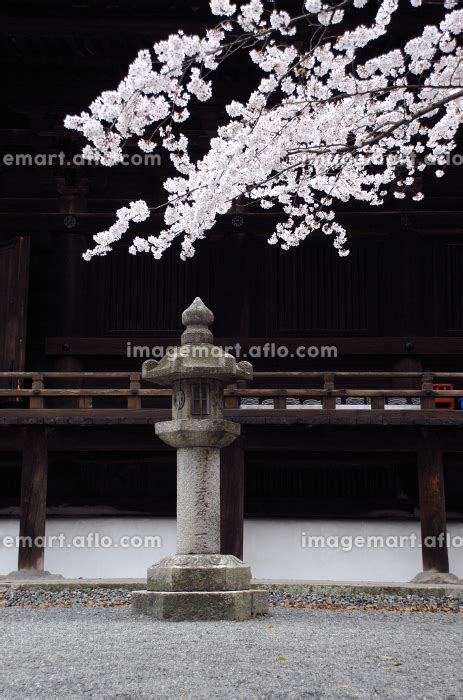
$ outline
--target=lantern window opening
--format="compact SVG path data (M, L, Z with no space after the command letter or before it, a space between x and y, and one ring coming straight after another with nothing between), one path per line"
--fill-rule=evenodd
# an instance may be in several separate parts
M192 415L197 415L201 416L210 414L209 386L200 382L192 384Z

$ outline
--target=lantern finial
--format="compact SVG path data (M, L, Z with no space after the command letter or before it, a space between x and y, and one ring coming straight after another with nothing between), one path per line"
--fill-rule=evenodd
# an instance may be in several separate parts
M199 344L203 343L212 344L213 340L213 335L209 328L214 320L214 316L211 310L206 307L200 297L196 297L190 306L182 313L182 323L186 327L181 337L181 344Z

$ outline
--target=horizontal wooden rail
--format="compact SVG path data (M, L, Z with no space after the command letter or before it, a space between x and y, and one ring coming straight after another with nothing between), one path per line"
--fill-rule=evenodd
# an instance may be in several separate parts
M62 389L0 389L0 397L28 397L32 396L53 397L69 397L92 396L114 396L114 397L139 395L140 396L158 396L162 397L171 396L171 389L141 389L137 390L133 389L104 388L106 389L98 388L68 389L64 388Z
M45 371L40 373L43 379L51 379L55 380L68 379L94 380L103 379L129 380L133 375L141 379L141 372L49 372ZM336 378L349 379L405 379L410 378L421 379L425 373L421 372L367 371L338 371L330 373ZM320 371L309 372L303 371L276 372L264 372L258 371L253 374L254 380L299 380L303 381L310 380L323 380L326 372ZM33 379L39 372L0 372L0 379ZM432 372L433 380L463 380L463 372Z
M44 379L128 379L135 373L132 372L42 372L41 374ZM15 379L32 379L38 372L0 372L0 379L6 379L10 378ZM136 373L140 378L142 373Z
M300 397L321 397L325 395L339 397L357 397L357 398L377 396L418 398L423 396L442 397L463 397L463 388L460 390L436 390L432 391L400 389L331 389L328 391L324 389L298 389L286 388L284 389L249 389L225 390L225 396L248 397L262 397L266 398L281 397L295 398Z
M330 373L336 378L356 378L377 379L418 378L422 378L422 372L401 372L373 371L369 372L351 371L339 371ZM278 372L254 372L254 378L261 380L293 380L323 379L326 373L322 371L307 372L302 371ZM463 379L463 372L459 378ZM448 377L450 375L446 374L442 376Z
M326 395L338 397L370 397L374 396L419 398L423 396L440 397L463 397L463 390L436 390L430 391L407 389L349 389L345 388L328 390L322 389L277 388L271 389L257 389L224 389L224 396L230 396L250 398L254 397L269 398L286 397L290 398L311 397L322 397ZM170 389L143 389L95 388L69 389L63 388L61 389L0 389L0 397L71 397L91 396L114 397L129 397L133 395L159 397L169 397L172 393Z

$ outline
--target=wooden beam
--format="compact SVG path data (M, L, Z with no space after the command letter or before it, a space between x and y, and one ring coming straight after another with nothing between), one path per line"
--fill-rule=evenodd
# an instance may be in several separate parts
M383 356L389 355L400 356L407 352L412 355L463 355L463 336L413 337L413 349L407 351L406 346L410 340L400 336L386 337L377 336L365 337L341 336L317 336L317 343L321 346L336 347L338 356L378 355ZM130 341L133 353L138 346L146 347L179 345L179 338L177 334L165 335L146 334L142 336L92 337L62 336L64 337L46 337L46 355L64 355L69 354L80 355L105 356L114 355L122 357L127 355L127 343ZM268 337L239 337L241 359L245 359L251 347L258 346L263 347L267 344L285 345L290 353L295 353L298 347L311 347L314 343L314 337L310 336L289 337L281 335ZM215 341L219 346L236 348L237 337L216 337ZM140 363L148 357L137 352L139 356L132 355L132 359Z
M225 417L245 425L290 426L302 425L310 427L325 425L336 426L379 426L383 427L400 426L432 426L460 428L463 424L463 411L419 410L333 410L294 408L290 410L272 409L260 409L251 407L244 409L225 409ZM143 408L138 410L106 408L98 409L84 408L80 409L6 409L0 411L0 426L36 425L69 426L114 425L151 425L158 421L169 420L171 416L170 408Z
M44 571L44 544L36 544L36 538L45 536L48 465L48 457L46 428L39 426L31 426L24 429L24 440L21 479L20 522L20 536L24 538L30 538L31 547L28 540L22 540L19 547L18 570L29 570Z
M44 238L50 232L63 232L63 213L56 211L38 211L34 205L38 198L25 197L21 200L23 211L8 211L0 212L0 228L10 236L12 232L20 236L26 228L29 236ZM360 212L339 212L338 217L340 222L352 231L351 237L352 241L365 234L376 237L389 235L391 225L397 225L404 213L400 211L372 211L364 210ZM459 209L449 210L439 207L437 200L431 211L413 211L413 222L407 229L418 232L420 236L436 236L461 235L462 229ZM113 221L114 210L127 202L126 198L112 197L97 200L98 204L107 211L76 212L76 233L101 227L105 227ZM248 212L244 216L245 225L250 223L254 236L268 237L268 232L281 218L281 213ZM225 230L230 230L232 214L223 216L223 225ZM198 139L207 137L207 132L191 130L190 134ZM149 222L157 221L161 222L162 212L153 212ZM312 235L315 240L321 238L324 234L315 230ZM147 225L141 224L138 230L142 233L149 232ZM52 199L49 209L56 209L56 205ZM93 204L91 197L88 204Z
M242 439L240 436L229 446L221 450L220 498L221 506L221 553L234 555L240 559L243 559L243 533L244 511L244 453Z
M442 573L449 573L449 564L446 537L447 533L443 460L443 452L435 433L424 429L417 453L418 465L419 493L423 571L435 570Z

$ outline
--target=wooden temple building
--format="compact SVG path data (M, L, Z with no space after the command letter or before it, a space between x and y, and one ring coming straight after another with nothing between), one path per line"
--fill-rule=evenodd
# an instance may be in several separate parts
M182 312L198 294L215 313L214 336L219 345L241 344L241 352L269 343L288 348L288 356L250 357L256 375L252 384L230 387L224 396L227 416L242 423L242 437L222 454L222 552L242 555L244 518L307 519L421 520L422 537L446 532L447 522L463 521L463 415L458 398L463 397L463 250L461 166L447 166L444 179L424 174L424 202L392 199L381 209L347 205L339 214L350 235L350 257L340 260L326 235L314 235L298 248L285 253L266 242L278 215L238 205L197 248L196 257L183 263L175 246L159 262L147 255L129 256L125 240L110 255L85 263L81 256L94 234L112 223L116 209L135 198L159 201L170 166L165 153L154 162L108 168L72 163L84 143L63 126L64 115L78 113L99 93L116 85L137 52L180 26L194 33L204 27L206 1L165 0L153 9L153 0L46 0L40 3L5 0L0 11L5 101L0 116L0 517L19 517L21 534L43 535L47 518L66 515L175 516L175 453L154 436L153 423L170 416L170 393L140 381L142 358L127 352L128 347L178 345ZM229 94L246 89L254 77L232 62L221 78L212 102L200 103L185 128L198 155L223 115ZM449 570L447 548L423 548L423 569ZM41 569L44 565L43 547L23 548L19 552L19 569ZM336 356L295 357L299 347L336 347ZM162 225L156 214L141 231ZM30 153L33 163L17 157Z

